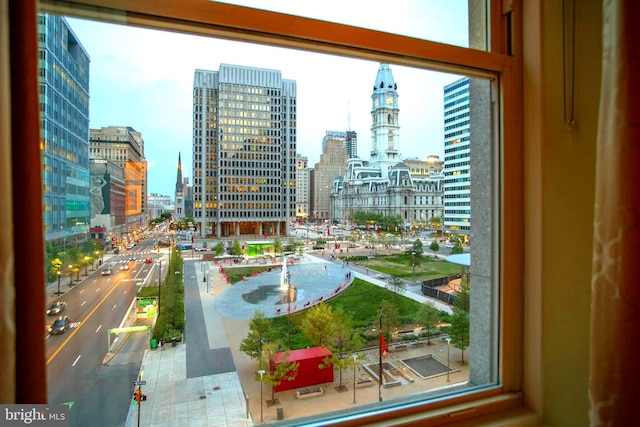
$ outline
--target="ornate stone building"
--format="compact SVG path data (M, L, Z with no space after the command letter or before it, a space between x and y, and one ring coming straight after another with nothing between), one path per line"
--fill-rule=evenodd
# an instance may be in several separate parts
M332 182L330 219L348 223L354 212L360 211L381 213L387 216L400 216L405 223L426 222L433 217L442 217L444 201L442 163L434 155L424 162L415 159L407 160L407 164L401 161L400 146L400 126L398 120L399 113L397 85L388 64L382 64L379 68L372 94L371 158L369 162L356 158L349 159L345 175L339 177Z

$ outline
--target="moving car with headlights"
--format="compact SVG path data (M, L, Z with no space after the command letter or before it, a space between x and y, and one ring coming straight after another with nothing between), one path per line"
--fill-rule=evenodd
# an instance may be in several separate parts
M48 330L50 334L55 335L64 333L69 327L70 323L69 317L65 316L61 316L53 322L49 327Z
M46 310L46 314L51 316L55 315L59 315L60 313L66 309L67 303L62 301L56 301Z
M112 274L112 270L110 266L105 266L103 269L101 274L104 276L105 275L110 275Z
M129 270L129 268L130 268L128 263L125 263L121 265L120 268L121 271Z

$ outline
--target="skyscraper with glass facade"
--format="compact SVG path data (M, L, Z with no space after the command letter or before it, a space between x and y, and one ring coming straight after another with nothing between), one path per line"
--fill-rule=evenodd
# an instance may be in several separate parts
M223 237L288 235L289 222L296 216L296 144L297 96L296 81L283 79L279 70L265 69L222 64L218 71L196 70L194 76L193 101L193 216L202 236Z
M444 186L445 195L444 202L444 225L446 230L456 234L469 235L471 227L471 210L470 137L470 113L469 94L470 84L469 77L464 77L444 87L444 173L445 177Z
M60 248L77 245L87 238L90 220L89 123L89 56L64 17L40 14L38 18L39 52L39 82L41 145L42 154L45 239Z

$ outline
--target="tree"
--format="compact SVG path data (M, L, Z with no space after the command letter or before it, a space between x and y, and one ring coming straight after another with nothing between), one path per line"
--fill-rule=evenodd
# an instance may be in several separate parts
M237 239L236 238L233 242L232 249L232 254L235 255L242 255L243 252L241 242Z
M462 362L464 365L464 351L469 346L470 340L470 320L469 316L470 304L470 293L468 285L462 281L460 288L460 290L456 296L453 307L453 315L451 321L451 325L447 331L451 339L451 342L454 346L462 351Z
M464 364L464 351L469 346L470 340L470 335L469 331L470 327L469 317L469 313L454 306L451 321L451 325L447 330L448 333L451 339L451 344L462 351L462 358L461 363Z
M274 252L276 255L278 254L282 255L283 253L283 244L280 238L276 236L274 239L273 248L274 246Z
M456 240L456 242L454 246L451 251L451 254L461 254L463 253L463 249L461 244L460 241Z
M346 354L360 350L363 346L363 341L358 331L354 331L352 325L352 320L341 308L337 308L333 315L333 327L327 340L327 346L333 355L325 359L321 366L322 368L331 367L337 367L339 370L339 390L343 390L342 377L344 367L352 367L351 359Z
M321 303L308 310L301 322L300 329L303 333L314 345L323 346L326 342L332 331L333 323L332 325L333 316L332 307L322 303Z
M421 305L420 309L416 318L417 322L423 327L427 334L427 345L433 345L430 341L430 337L437 327L438 322L440 321L441 317L440 311L437 309L432 301L427 300Z
M214 246L213 250L215 254L215 256L219 256L223 254L225 252L225 248L223 243L221 242L223 241L218 241L218 243Z
M272 387L272 397L271 401L275 403L275 388L284 381L292 381L297 375L297 371L299 366L299 362L293 362L288 359L291 351L287 350L278 357L280 344L279 342L271 342L265 344L263 347L263 357L268 362L266 373L262 378L262 381L266 384Z
M396 294L405 294L407 285L405 281L394 276L390 276L387 281L385 285L386 289L387 289L393 293L393 302L395 305L396 299Z
M440 247L437 241L435 240L433 240L430 246L430 248L434 253L434 257L435 257L440 248Z
M383 319L382 322L382 328L385 335L391 340L393 333L400 325L400 320L399 311L395 304L391 303L387 301L383 301L381 305Z
M422 256L424 251L422 242L420 239L416 239L413 243L412 246L411 251L416 253L415 254L417 258L418 258Z
M266 318L263 312L257 309L249 323L249 332L246 338L241 342L239 350L246 354L252 359L258 360L259 369L263 369L264 366L262 358L264 345L271 342L275 341L276 335L271 319Z
M94 252L101 249L101 246L97 244L94 240L90 239L89 239L82 244L82 252L92 257L94 256Z

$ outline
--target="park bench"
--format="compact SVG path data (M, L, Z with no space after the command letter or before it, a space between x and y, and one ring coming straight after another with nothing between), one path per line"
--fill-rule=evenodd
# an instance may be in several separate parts
M323 395L324 391L321 387L315 387L311 388L308 388L296 391L296 399L304 399Z

